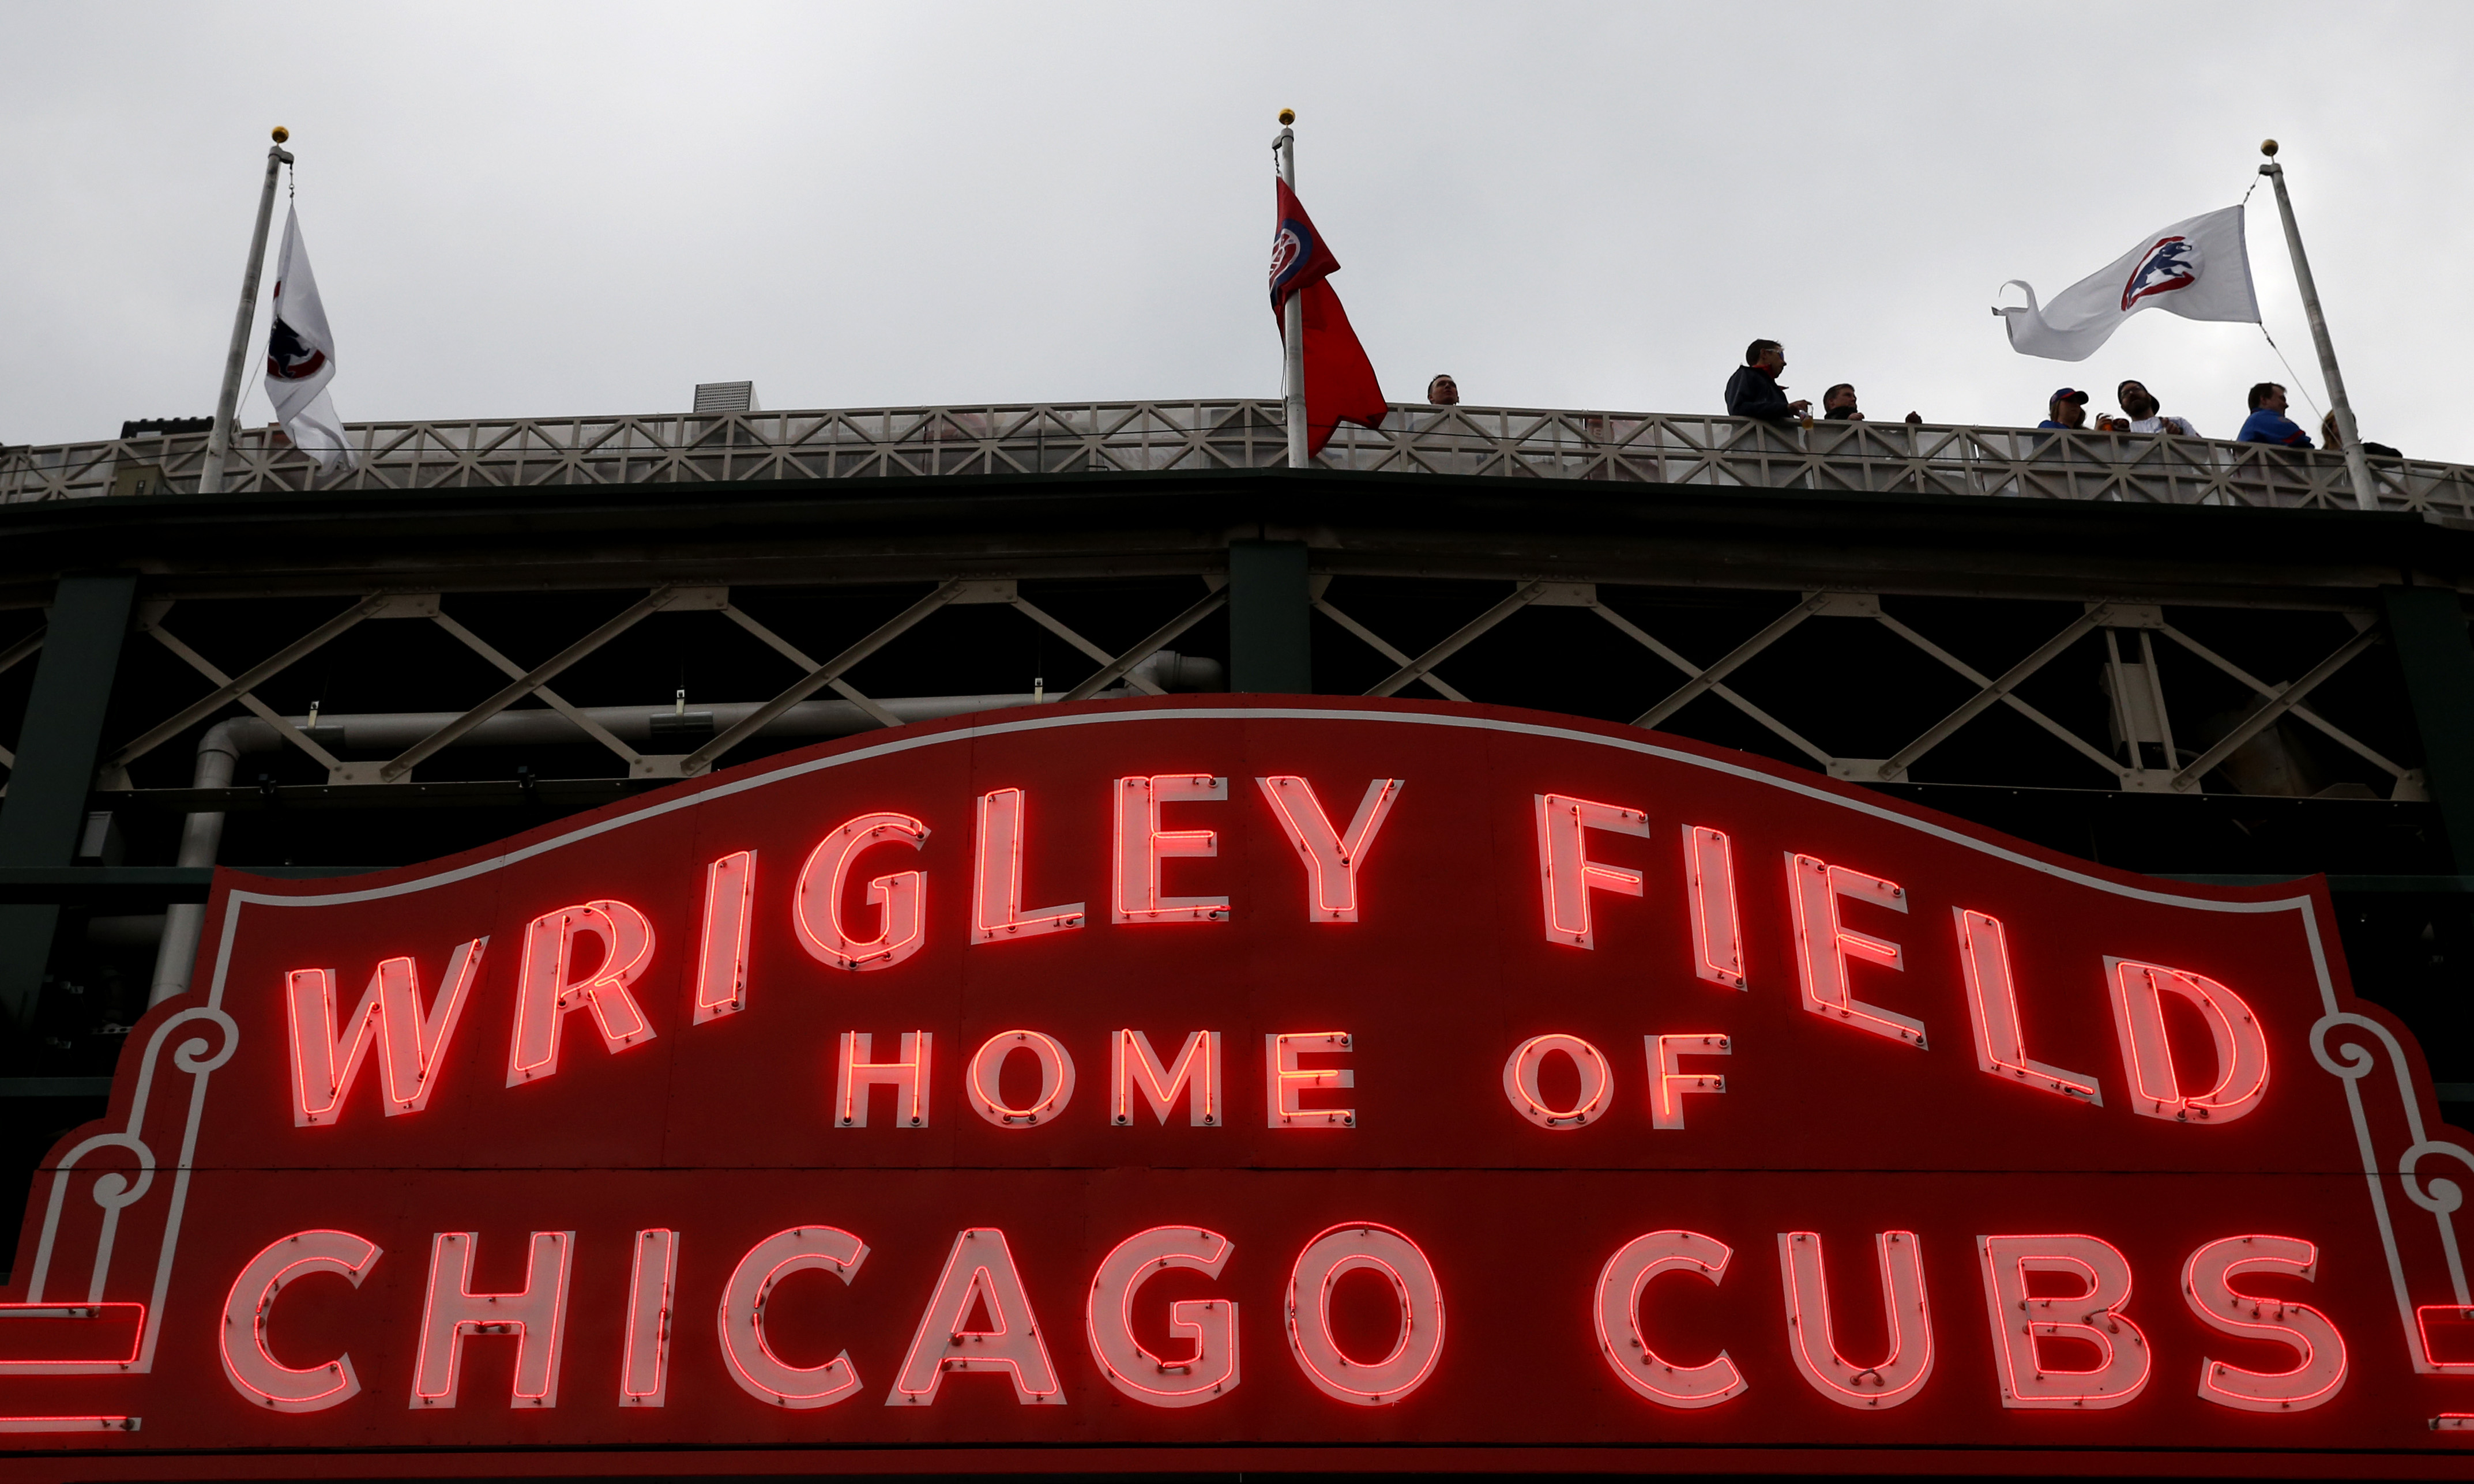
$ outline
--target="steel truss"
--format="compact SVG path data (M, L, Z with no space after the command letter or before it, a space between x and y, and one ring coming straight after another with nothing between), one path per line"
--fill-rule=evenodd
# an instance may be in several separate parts
M1436 626L1430 607L1415 615L1399 604L1415 578L1323 568L1309 583L1312 607L1390 666L1368 695L1433 694L1457 702L1503 700L1504 654L1527 643L1521 616L1533 609L1584 609L1604 623L1585 658L1599 672L1649 686L1659 700L1635 713L1576 695L1565 709L1721 741L1727 712L1749 719L1793 755L1838 778L1870 784L1932 780L1936 754L1997 709L2015 714L2060 745L2043 752L1994 743L2001 782L2023 787L2105 788L2168 795L2195 793L2247 743L2287 719L2316 730L2375 772L2390 800L2423 800L2423 776L2365 740L2353 719L2315 708L2310 698L2382 638L2370 610L2316 608L2352 631L2332 647L2281 655L2287 680L2262 679L2171 619L2164 605L2096 600L1995 674L1967 661L1899 613L1900 597L1841 590L1777 596L1774 613L1698 663L1654 615L1644 621L1609 605L1595 582L1516 578L1416 653L1385 636ZM239 708L265 723L325 777L324 800L342 804L365 789L373 806L458 739L507 709L544 707L568 719L575 740L607 751L630 779L681 778L759 754L746 746L787 710L828 689L879 728L904 725L889 705L968 690L959 676L913 662L863 692L849 674L947 609L1004 605L1071 647L1090 666L1079 681L1045 693L1053 701L1162 691L1146 663L1227 602L1224 574L1083 579L1101 597L1121 586L1125 633L1142 625L1141 639L1113 652L1023 594L1020 581L1043 575L1028 565L1020 577L955 576L906 596L874 584L884 606L860 635L822 659L736 601L767 589L674 584L628 594L579 592L541 597L574 620L550 627L583 635L531 665L510 656L456 615L456 592L366 592L248 665L230 672L206 657L222 614L253 600L193 597L143 605L135 629L205 684L195 695L164 693L158 679L139 708L161 718L107 746L97 783L107 793L133 789L132 765ZM311 717L286 713L260 691L360 624L378 620L428 622L506 679L381 758L342 757ZM566 695L552 682L627 635L685 613L717 613L791 673L769 697L752 696L698 745L668 753L630 743L605 726L611 706L667 710L667 694ZM1805 625L1820 618L1871 625L1966 684L1957 706L1927 684L1882 684L1868 722L1904 722L1908 742L1882 757L1858 755L1821 728L1780 714L1801 682L1794 663L1747 669ZM2256 698L2238 725L2196 751L2175 747L2176 711L2156 657L2170 647ZM2083 675L2101 665L2109 679L2114 738L2089 737L2026 698L2022 688L2068 656ZM1636 614L1677 595L1629 581L1613 586ZM2 671L40 646L39 630L0 653ZM177 791L188 780L158 766L155 786ZM1171 597L1176 580L1201 587L1189 603ZM1467 653L1483 637L1494 647L1483 664ZM1977 746L1967 765L1980 778L1987 748ZM1334 581L1346 584L1347 610L1331 597ZM1709 655L1711 638L1703 631L1687 646ZM2195 735L2186 703L2180 733Z
M544 486L1268 468L1286 462L1279 402L1235 399L396 422L350 426L360 467L327 480L274 428L245 429L232 445L227 491L484 489ZM1395 405L1380 431L1344 426L1319 462L1341 470L1815 491L2354 510L2343 458L2321 451L2153 435L1833 421L1804 429L1714 416ZM201 434L0 449L0 504L129 493L194 491L207 440ZM2380 508L2474 521L2474 468L2426 460L2373 460Z
M1600 600L1595 584L1528 580L1414 658L1328 600L1328 575L1314 584L1314 608L1399 668L1366 692L1386 697L1420 682L1447 701L1477 700L1434 673L1444 661L1532 605L1586 609L1683 677L1682 682L1632 721L1637 727L1691 732L1678 715L1705 695L1722 701L1836 778L1867 783L1914 781L1914 766L1997 705L2017 712L2127 791L2190 794L2241 749L2291 713L2388 777L2392 801L2426 800L2421 770L2405 768L2304 704L2305 698L2380 640L2369 610L2341 610L2356 632L2291 682L2266 682L2166 620L2163 606L2088 601L2081 614L1997 677L1989 677L1883 609L1879 594L1810 591L1709 665L1703 667ZM1887 758L1865 758L1834 754L1725 682L1728 677L1815 616L1870 620L1966 681L1976 691ZM2090 636L2102 634L2117 735L2158 745L2169 766L2147 768L2136 746L2125 761L2050 716L2017 693L2022 684ZM2246 717L2187 763L2180 762L2151 634L2163 637L2253 692L2260 699ZM2120 646L2124 633L2134 637L2144 706L2133 700ZM2085 778L2024 774L2008 780L2023 786L2084 786Z
M441 593L370 593L233 677L173 633L166 620L173 603L150 603L135 627L214 687L110 752L100 766L99 786L108 791L129 790L131 765L236 704L274 728L279 737L324 769L329 786L375 786L408 782L417 767L497 715L530 699L566 718L580 734L614 754L635 779L697 777L817 690L830 688L881 727L900 727L904 721L845 679L850 670L948 606L1007 605L1095 662L1096 670L1053 699L1079 702L1114 687L1155 696L1164 690L1141 666L1225 603L1225 577L1212 573L1201 595L1121 653L1110 653L1022 594L1014 579L952 579L901 610L822 662L732 602L727 586L663 586L642 595L547 659L526 669L447 611ZM642 754L550 686L550 682L660 612L717 611L801 674L769 700L690 753ZM426 619L508 678L508 682L384 761L347 761L321 745L313 718L285 717L255 692L361 623L373 619ZM38 633L0 654L0 670L39 647ZM191 602L189 611L211 610L213 604Z

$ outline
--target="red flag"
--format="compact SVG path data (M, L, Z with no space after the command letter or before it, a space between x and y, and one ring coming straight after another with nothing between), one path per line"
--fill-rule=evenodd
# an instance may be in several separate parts
M1309 457L1321 451L1343 419L1375 429L1382 424L1389 408L1370 364L1326 277L1340 266L1287 183L1275 180L1277 219L1270 275L1271 304L1285 340L1284 301L1290 295L1302 295L1300 318L1303 329L1304 388Z

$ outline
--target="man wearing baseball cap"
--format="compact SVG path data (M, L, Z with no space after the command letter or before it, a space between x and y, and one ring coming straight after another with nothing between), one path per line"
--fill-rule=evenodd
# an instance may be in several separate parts
M2049 401L2049 419L2037 425L2042 429L2084 429L2086 421L2086 407L2090 395L2084 391L2065 387L2056 391Z

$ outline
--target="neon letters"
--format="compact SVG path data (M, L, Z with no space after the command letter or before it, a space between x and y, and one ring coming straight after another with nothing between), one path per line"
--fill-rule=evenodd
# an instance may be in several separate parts
M845 1231L827 1225L784 1230L753 1246L738 1263L725 1289L716 1317L721 1347L733 1380L751 1397L787 1409L811 1409L830 1405L854 1394L861 1384L845 1349L819 1367L794 1367L781 1360L772 1350L764 1328L764 1304L776 1286L787 1278L802 1271L827 1271L848 1284L869 1253L866 1244Z
M1006 788L979 796L972 943L990 943L1081 928L1085 903L1078 902L1025 911L1022 905L1026 792L1020 788Z
M1111 1123L1121 1126L1132 1125L1132 1095L1138 1087L1159 1123L1165 1125L1180 1089L1188 1093L1190 1126L1221 1126L1220 1089L1224 1083L1220 1031L1190 1032L1172 1065L1163 1066L1144 1031L1122 1029L1111 1038Z
M896 1095L896 1125L918 1130L929 1126L929 1100L933 1033L918 1031L902 1033L897 1060L887 1063L873 1062L873 1034L848 1031L840 1037L835 1098L836 1125L844 1128L864 1128L868 1123L868 1089L880 1086L891 1087Z
M653 1040L655 1033L628 988L643 973L654 950L654 932L643 913L620 900L597 900L546 914L527 924L521 953L515 1033L511 1041L506 1086L510 1088L556 1073L564 1017L577 1008L590 1008L607 1049L614 1054ZM575 977L572 963L578 939L591 937L600 945L600 963L592 970Z
M742 850L718 858L708 866L703 924L698 956L694 1023L701 1024L745 1008L749 935L752 920L755 851Z
M2131 1296L2132 1270L2121 1251L2102 1239L2083 1234L1981 1235L1977 1241L2003 1406L2022 1409L2103 1409L2122 1406L2139 1396L2149 1378L2150 1359L2144 1331L2121 1311ZM2083 1370L2054 1369L2039 1350L2040 1340L2076 1339L2094 1346L2100 1359L2095 1367ZM2064 1296L2029 1294L2029 1273L2074 1275L2086 1285L2080 1293Z
M2152 1369L2147 1334L2124 1312L2133 1292L2130 1263L2113 1244L2084 1233L1977 1237L2001 1397L2005 1408L2098 1411L2124 1406L2142 1395ZM1359 1220L1327 1227L1304 1243L1288 1273L1282 1320L1292 1356L1313 1390L1348 1406L1395 1406L1433 1376L1447 1335L1442 1281L1422 1246L1397 1227ZM1209 1228L1183 1223L1138 1230L1106 1252L1087 1283L1083 1333L1095 1373L1127 1399L1165 1410L1203 1405L1234 1392L1242 1376L1242 1304L1223 1291L1168 1303L1169 1354L1137 1338L1136 1305L1151 1280L1172 1269L1229 1280L1237 1243ZM2244 1274L2316 1279L2317 1247L2304 1239L2252 1233L2202 1243L2182 1265L2182 1295L2192 1314L2216 1332L2290 1351L2292 1366L2261 1372L2204 1356L2196 1395L2219 1407L2259 1413L2310 1411L2334 1400L2348 1379L2347 1344L2318 1307L2237 1290ZM437 1233L421 1315L412 1408L455 1408L461 1346L471 1336L517 1338L511 1407L555 1407L568 1324L574 1233L533 1232L521 1291L473 1293L474 1233ZM1004 1232L981 1226L959 1231L923 1307L886 1405L931 1406L947 1373L1003 1372L1020 1405L1065 1405L1066 1388ZM1787 1356L1815 1393L1852 1410L1888 1411L1920 1396L1935 1371L1936 1345L1917 1233L1896 1229L1873 1236L1886 1339L1880 1358L1846 1354L1837 1341L1822 1235L1802 1229L1776 1233ZM1656 1279L1676 1274L1720 1284L1734 1254L1720 1238L1665 1229L1628 1240L1603 1265L1588 1306L1601 1357L1634 1394L1663 1408L1708 1409L1746 1393L1751 1382L1725 1347L1699 1362L1674 1356L1711 1342L1655 1332L1645 1313ZM719 1360L739 1390L769 1408L811 1411L852 1399L864 1384L846 1347L819 1366L792 1366L772 1347L767 1303L784 1281L813 1271L854 1286L871 1254L867 1242L838 1227L810 1224L780 1231L752 1245L732 1268L715 1309ZM357 1289L382 1252L352 1233L311 1229L264 1247L234 1276L222 1308L220 1352L227 1380L257 1409L301 1415L343 1405L363 1390L350 1355L298 1368L278 1359L269 1337L279 1292L307 1277L332 1274ZM665 1406L681 1234L653 1227L634 1233L617 1405ZM1376 1276L1396 1315L1395 1340L1379 1358L1347 1354L1333 1331L1334 1292L1349 1273ZM2053 1341L2094 1347L2094 1367L2057 1367ZM2076 1292L2031 1291L2031 1274L2066 1277Z
M1302 1105L1301 1096L1311 1090L1352 1089L1356 1082L1352 1068L1302 1068L1298 1059L1304 1054L1337 1055L1353 1050L1352 1037L1346 1031L1266 1034L1266 1123L1272 1128L1355 1127L1355 1109L1308 1109Z
M1687 897L1696 976L1740 991L1747 990L1730 836L1720 830L1692 825L1683 831Z
M1156 1227L1126 1238L1103 1260L1092 1281L1085 1310L1086 1333L1092 1355L1111 1384L1123 1394L1148 1405L1176 1409L1208 1402L1234 1389L1240 1378L1237 1304L1224 1300L1177 1300L1170 1305L1170 1333L1194 1344L1193 1355L1174 1363L1144 1348L1133 1334L1132 1304L1144 1280L1170 1267L1199 1272L1217 1281L1235 1247L1222 1234L1201 1228Z
M1979 1069L1990 1074L2014 1079L2024 1085L2103 1106L2100 1091L2095 1077L2061 1070L2025 1057L2005 937L2000 921L1986 914L1954 906L1953 912Z
M1604 1054L1586 1041L1569 1035L1554 1034L1533 1038L1519 1044L1504 1064L1502 1082L1506 1097L1523 1117L1542 1128L1560 1130L1580 1127L1603 1112L1612 1094L1612 1073ZM1561 1054L1570 1062L1579 1075L1579 1088L1573 1107L1560 1110L1545 1104L1540 1091L1540 1064L1550 1054Z
M674 1098L672 1130L733 1150L684 1181L674 1161L603 1203L570 1198L548 1160L489 1174L539 1210L437 1209L407 1236L378 1201L319 1213L235 1198L223 1225L255 1220L200 1269L230 1289L176 1309L190 1355L215 1317L230 1415L328 1414L293 1436L396 1412L400 1378L431 1443L458 1447L459 1366L496 1416L503 1371L526 1438L566 1440L594 1414L650 1437L708 1410L753 1436L944 1447L1001 1416L994 1443L1106 1441L1128 1415L1173 1442L1353 1417L1406 1437L1493 1389L1566 1424L1696 1443L1776 1422L1780 1439L1904 1445L1947 1420L1951 1445L2130 1447L2198 1416L2235 1438L2260 1415L2312 1411L2314 1428L2365 1415L2405 1355L2372 1335L2379 1258L2296 1183L2248 1215L2216 1205L2201 1231L2082 1198L2121 1170L2219 1173L2268 1144L2326 1155L2298 1114L2323 1087L2271 951L2181 940L2136 889L2067 932L2019 880L1973 879L1934 901L1928 868L1852 828L1793 833L1711 793L1661 795L1593 774L1516 779L1484 823L1540 852L1535 918L1525 857L1463 892L1450 832L1371 764L1342 751L1257 764L1210 775L1098 767L1079 804L1053 769L955 769L948 814L841 777L797 831L679 829L673 900L642 869L475 898L505 914L430 935L303 936L330 949L254 960L238 992L263 1123L338 1168L387 1169L410 1137L495 1133L487 1060L468 1109L431 1102L463 1018L511 1022L509 1085L553 1077L572 1012L592 1010L608 1054L675 1031L679 1041L521 1097L570 1118L652 1128L624 1099ZM130 1217L118 1269L87 1257L98 1217L169 1186L167 1091L112 1153L56 1182L78 1260L51 1277L53 1292L138 1293L165 1259ZM807 1127L768 1127L747 1085L691 1085L753 1044L791 1065ZM2431 1414L2466 1367L2463 1302L2421 1304ZM1964 1011L1978 1072L2036 1092L1986 1089L1958 1048L1920 1061L1813 1024L1814 1016L1918 1049ZM1936 1330L1927 1282L1985 1298L1991 1353ZM2401 1199L2389 1211L2418 1299L2441 1300L2428 1229ZM2274 1017L2286 1106L2223 1138L2198 1131L2265 1107L2271 1047L2252 1005ZM416 1320L410 1269L367 1284L380 1253L432 1247ZM1558 782L1613 799L1677 800L1670 814L1544 790ZM2077 1141L2128 1131L2122 1167ZM1770 1262L1726 1277L1744 1243L1776 1246ZM1104 1092L1075 1105L1079 1075L1105 1068ZM781 1146L729 1168L741 1136ZM1152 931L1235 918L1225 933ZM91 1317L101 1299L32 1317ZM2454 1198L2416 1178L2416 1207Z
M468 1336L515 1334L520 1343L509 1406L555 1407L565 1335L566 1305L571 1268L572 1232L535 1232L531 1235L525 1288L515 1292L479 1294L470 1291L477 1234L470 1232L436 1233L424 1305L410 1407L455 1407L461 1349Z
M1113 862L1112 921L1118 923L1227 922L1229 899L1225 896L1163 896L1162 862L1174 858L1210 858L1218 855L1218 833L1205 829L1169 831L1162 828L1162 805L1173 802L1225 802L1228 793L1226 778L1204 775L1161 775L1117 778Z
M1423 1251L1406 1233L1375 1222L1334 1225L1310 1242L1296 1261L1287 1294L1287 1330L1293 1355L1318 1390L1338 1400L1359 1406L1395 1405L1426 1381L1440 1356L1444 1339L1444 1305L1435 1273ZM1336 1284L1346 1273L1372 1271L1386 1279L1397 1308L1399 1329L1393 1351L1372 1363L1346 1355L1331 1332L1331 1299Z
M1805 1009L1863 1030L1925 1049L1926 1029L1920 1020L1854 999L1849 987L1850 961L1861 961L1899 971L1904 968L1901 945L1844 927L1839 913L1839 898L1853 897L1904 914L1907 909L1904 893L1897 884L1799 853L1785 853L1800 981Z
M1009 1374L1018 1403L1063 1405L1066 1400L1003 1232L977 1227L958 1233L938 1283L923 1313L895 1384L886 1399L886 1405L933 1404L946 1372L1001 1371ZM982 1304L990 1321L988 1329L967 1328L969 1317Z
M843 906L849 875L858 857L872 847L905 842L917 850L931 835L928 826L906 814L883 812L857 817L827 835L811 853L798 877L794 922L800 941L813 957L835 967L857 971L887 969L915 953L924 942L926 876L924 871L906 871L869 878L865 901L882 909L877 934L864 940L855 937L844 921Z
M2249 1006L2221 983L2193 972L2107 956L2106 967L2113 990L2112 1004L2127 1074L2135 1092L2133 1112L2162 1120L2229 1122L2258 1108L2270 1074L2265 1033ZM2213 1033L2219 1080L2207 1091L2192 1097L2181 1090L2172 1062L2160 996L2168 991L2197 1006Z
M2309 1241L2265 1233L2225 1237L2195 1250L2183 1268L2183 1295L2191 1310L2212 1328L2238 1338L2271 1341L2292 1349L2296 1363L2282 1372L2261 1373L2204 1357L2200 1366L2198 1396L2232 1409L2259 1412L2299 1411L2318 1407L2335 1398L2349 1371L2345 1346L2334 1324L2316 1307L2293 1302L2244 1295L2231 1286L2234 1277L2251 1273L2283 1273L2309 1281L2316 1278L2317 1248Z
M1792 1356L1800 1373L1820 1394L1846 1406L1864 1409L1895 1407L1915 1397L1933 1370L1934 1345L1917 1236L1912 1231L1877 1233L1876 1240L1888 1345L1887 1356L1876 1364L1859 1366L1844 1357L1834 1337L1822 1241L1818 1232L1780 1233L1778 1242Z
M1592 828L1646 838L1651 832L1645 814L1631 808L1552 794L1534 796L1545 933L1548 941L1589 949L1596 946L1589 893L1597 890L1637 897L1643 895L1643 874L1638 870L1592 861L1586 854L1586 831Z
M1641 1324L1641 1303L1650 1281L1667 1273L1690 1274L1715 1285L1722 1281L1733 1255L1727 1244L1708 1235L1670 1229L1636 1237L1615 1252L1601 1270L1592 1309L1600 1353L1620 1379L1637 1394L1659 1405L1680 1409L1696 1409L1717 1405L1748 1390L1748 1381L1723 1348L1710 1361L1681 1365L1658 1352Z
M342 1276L356 1289L382 1252L376 1244L352 1233L321 1230L292 1233L265 1247L234 1279L224 1306L218 1346L226 1376L241 1394L279 1413L306 1413L333 1407L359 1394L361 1386L348 1352L324 1365L297 1368L283 1364L269 1348L268 1333L277 1295L285 1285L320 1272Z
M628 1295L628 1310L620 1372L619 1403L623 1406L662 1407L667 1401L668 1353L677 1273L678 1246L676 1231L651 1228L637 1233Z
M290 1031L295 1126L332 1124L363 1063L377 1043L385 1097L380 1106L387 1116L419 1112L426 1107L438 1069L474 983L489 939L484 936L459 945L451 954L438 994L425 1015L421 1012L418 967L408 955L384 959L376 969L360 1001L339 1031L335 1018L335 973L326 969L293 970L287 976L285 1000Z
M1308 779L1295 775L1274 775L1255 779L1282 827L1307 866L1309 879L1308 921L1355 923L1359 919L1357 872L1405 782L1396 778L1371 779L1345 834L1335 829Z
M1074 1065L1071 1056L1055 1039L1035 1031L1010 1030L990 1038L972 1058L967 1074L971 1107L985 1120L1000 1127L1028 1127L1055 1117L1069 1102L1074 1089ZM1030 1106L1017 1109L1004 1102L999 1084L1001 1069L1006 1058L1019 1050L1036 1059L1041 1079L1040 1092Z
M1686 1072L1680 1065L1681 1056L1733 1055L1733 1040L1725 1035L1712 1034L1656 1035L1644 1037L1653 1090L1653 1128L1677 1131L1686 1127L1682 1098L1687 1094L1724 1094L1727 1090L1724 1076Z

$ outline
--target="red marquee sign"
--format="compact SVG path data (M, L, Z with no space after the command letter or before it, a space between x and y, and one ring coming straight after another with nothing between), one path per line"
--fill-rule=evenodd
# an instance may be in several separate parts
M1475 706L1213 698L1042 708L903 730L752 764L443 862L337 881L218 876L195 985L133 1032L106 1120L65 1139L36 1178L0 1328L0 1428L19 1472L87 1476L683 1471L1363 1466L2462 1473L2474 1430L2474 1319L2455 1217L2474 1157L2438 1120L2420 1052L2392 1019L2351 994L2323 890L2195 888L2106 871L1764 762L1628 729Z

